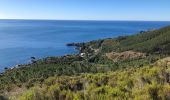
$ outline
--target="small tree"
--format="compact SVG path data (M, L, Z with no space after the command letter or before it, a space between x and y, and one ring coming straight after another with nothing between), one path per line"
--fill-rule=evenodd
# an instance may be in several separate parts
M32 64L36 63L36 58L35 57L31 57L31 63L34 63Z

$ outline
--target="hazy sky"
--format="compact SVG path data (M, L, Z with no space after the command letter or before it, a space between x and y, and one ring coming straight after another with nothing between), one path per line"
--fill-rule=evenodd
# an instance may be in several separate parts
M165 20L169 20L170 22L170 0L0 0L0 19L51 19L82 20L160 20L158 21Z

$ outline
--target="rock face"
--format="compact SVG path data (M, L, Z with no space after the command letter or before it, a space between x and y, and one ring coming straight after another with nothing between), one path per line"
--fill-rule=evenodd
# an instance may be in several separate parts
M138 58L142 58L146 57L146 54L144 53L132 51L126 51L124 52L118 53L116 52L106 53L106 57L107 57L115 62L121 61L125 60Z

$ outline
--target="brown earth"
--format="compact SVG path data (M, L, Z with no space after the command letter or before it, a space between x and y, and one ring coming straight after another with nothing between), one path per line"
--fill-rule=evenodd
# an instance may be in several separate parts
M114 61L115 62L127 60L129 59L142 58L146 57L146 54L144 53L132 51L126 51L124 52L119 53L115 52L106 53L106 58L107 56L109 60L110 59Z

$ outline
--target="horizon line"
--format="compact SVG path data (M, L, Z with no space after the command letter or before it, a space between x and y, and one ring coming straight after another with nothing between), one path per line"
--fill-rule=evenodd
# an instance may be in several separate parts
M101 19L21 19L23 18L18 19L20 18L14 19L10 18L12 19L8 18L0 18L0 20L44 20L45 22L45 20L49 21L47 20L51 21L49 20L54 21L146 21L157 22L155 21L160 22L170 22L170 20L129 20L123 19L121 20L117 19L113 20Z

